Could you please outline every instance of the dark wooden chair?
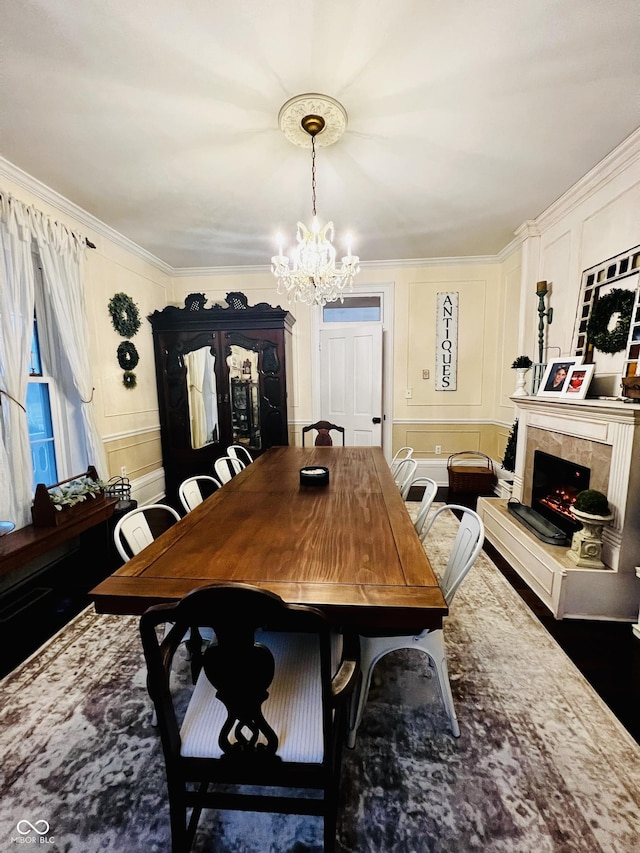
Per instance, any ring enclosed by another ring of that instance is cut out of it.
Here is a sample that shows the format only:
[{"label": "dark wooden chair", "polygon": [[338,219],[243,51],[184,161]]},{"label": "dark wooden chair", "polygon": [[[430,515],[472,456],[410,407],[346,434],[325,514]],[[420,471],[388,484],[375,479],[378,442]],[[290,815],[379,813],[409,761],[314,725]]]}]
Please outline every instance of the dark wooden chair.
[{"label": "dark wooden chair", "polygon": [[[173,853],[191,850],[202,808],[322,815],[324,819],[324,850],[333,852],[335,843],[341,746],[344,739],[349,700],[357,675],[357,654],[344,655],[332,678],[332,647],[336,636],[320,611],[307,606],[289,605],[273,593],[243,584],[223,584],[192,591],[176,604],[154,605],[141,616],[140,628],[148,673],[148,689],[155,706],[166,765]],[[170,684],[171,660],[188,628],[194,685],[187,707],[172,695]],[[202,644],[197,626],[207,626],[215,632],[216,643]],[[342,647],[357,650],[358,640],[354,637]],[[163,639],[156,627],[172,623]]]},{"label": "dark wooden chair", "polygon": [[318,434],[314,442],[315,446],[333,446],[333,441],[329,432],[336,431],[342,435],[342,446],[345,446],[345,428],[331,423],[324,420],[322,420],[308,426],[302,427],[302,434],[303,448],[305,445],[305,435],[312,430],[317,430]]}]

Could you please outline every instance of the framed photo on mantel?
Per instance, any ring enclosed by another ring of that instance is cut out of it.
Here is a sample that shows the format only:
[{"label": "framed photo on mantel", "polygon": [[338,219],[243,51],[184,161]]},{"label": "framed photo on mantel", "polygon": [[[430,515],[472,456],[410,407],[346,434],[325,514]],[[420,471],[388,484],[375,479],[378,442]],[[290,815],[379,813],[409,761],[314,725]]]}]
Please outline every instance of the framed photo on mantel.
[{"label": "framed photo on mantel", "polygon": [[580,400],[585,398],[594,372],[595,364],[588,364],[586,365],[574,365],[570,370],[564,390],[561,395],[563,399],[567,399]]},{"label": "framed photo on mantel", "polygon": [[545,370],[537,392],[537,396],[552,398],[561,398],[567,386],[570,373],[573,367],[582,364],[582,356],[569,356],[550,360]]}]

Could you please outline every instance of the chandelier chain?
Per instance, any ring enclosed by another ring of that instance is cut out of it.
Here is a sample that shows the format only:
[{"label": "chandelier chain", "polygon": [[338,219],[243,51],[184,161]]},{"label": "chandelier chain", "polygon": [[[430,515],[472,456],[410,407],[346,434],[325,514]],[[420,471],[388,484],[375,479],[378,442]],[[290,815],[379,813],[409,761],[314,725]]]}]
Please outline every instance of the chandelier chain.
[{"label": "chandelier chain", "polygon": [[[336,266],[336,250],[333,245],[334,226],[332,222],[327,222],[322,228],[317,220],[316,201],[316,135],[323,132],[326,124],[324,115],[315,109],[299,121],[299,127],[311,137],[312,160],[311,167],[311,190],[313,221],[310,231],[302,222],[297,221],[296,246],[289,257],[282,251],[282,237],[278,237],[278,254],[272,257],[272,271],[278,281],[278,293],[286,293],[290,300],[320,306],[343,299],[345,289],[352,289],[354,276],[359,272],[359,258],[351,253],[350,238],[347,238],[347,252]],[[314,100],[324,97],[313,95]]]},{"label": "chandelier chain", "polygon": [[312,211],[314,218],[316,215],[316,165],[315,136],[311,136],[312,146]]}]

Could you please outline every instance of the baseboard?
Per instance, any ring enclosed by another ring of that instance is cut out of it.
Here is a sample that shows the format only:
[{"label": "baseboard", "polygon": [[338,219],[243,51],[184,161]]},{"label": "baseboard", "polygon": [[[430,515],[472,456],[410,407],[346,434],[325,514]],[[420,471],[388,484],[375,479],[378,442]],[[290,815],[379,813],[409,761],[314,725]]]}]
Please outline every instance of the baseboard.
[{"label": "baseboard", "polygon": [[139,505],[144,505],[161,502],[165,499],[165,480],[164,469],[160,468],[150,473],[131,481],[131,498],[137,501]]}]

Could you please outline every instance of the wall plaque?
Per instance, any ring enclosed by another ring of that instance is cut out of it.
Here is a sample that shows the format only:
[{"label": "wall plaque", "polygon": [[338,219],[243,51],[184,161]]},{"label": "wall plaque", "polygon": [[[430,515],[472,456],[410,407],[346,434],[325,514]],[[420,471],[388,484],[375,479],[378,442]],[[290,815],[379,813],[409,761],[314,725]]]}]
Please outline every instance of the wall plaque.
[{"label": "wall plaque", "polygon": [[455,391],[457,387],[457,353],[458,331],[458,308],[459,294],[455,292],[438,292],[437,297],[436,338],[436,366],[435,389],[441,391]]}]

